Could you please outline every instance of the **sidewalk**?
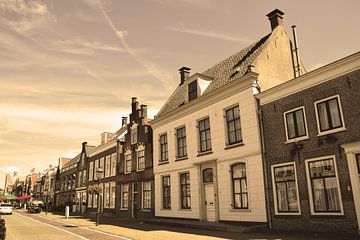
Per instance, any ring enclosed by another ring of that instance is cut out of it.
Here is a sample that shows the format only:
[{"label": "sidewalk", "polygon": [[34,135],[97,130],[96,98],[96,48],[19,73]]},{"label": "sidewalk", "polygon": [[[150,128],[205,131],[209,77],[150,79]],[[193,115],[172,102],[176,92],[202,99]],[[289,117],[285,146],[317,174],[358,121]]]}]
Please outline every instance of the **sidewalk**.
[{"label": "sidewalk", "polygon": [[294,232],[280,232],[265,230],[256,230],[249,232],[240,232],[228,231],[225,229],[204,229],[194,228],[194,226],[182,227],[176,226],[176,220],[169,222],[169,225],[159,225],[139,222],[110,217],[106,217],[102,216],[100,219],[101,226],[95,226],[95,216],[89,215],[73,215],[66,219],[63,215],[52,213],[45,214],[43,211],[40,216],[62,222],[66,227],[79,227],[88,228],[111,234],[122,236],[130,239],[163,240],[209,240],[232,239],[250,240],[259,239],[264,239],[268,240],[272,239],[293,240],[323,240],[327,239],[350,240],[352,239],[359,240],[360,238],[357,236],[344,233],[328,234],[324,233]]}]

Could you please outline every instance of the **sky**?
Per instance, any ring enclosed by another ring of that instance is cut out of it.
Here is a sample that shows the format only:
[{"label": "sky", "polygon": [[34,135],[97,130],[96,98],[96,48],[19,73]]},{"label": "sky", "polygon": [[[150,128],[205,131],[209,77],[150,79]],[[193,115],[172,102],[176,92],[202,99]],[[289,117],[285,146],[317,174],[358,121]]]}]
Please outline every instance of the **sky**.
[{"label": "sky", "polygon": [[38,171],[46,169],[50,164],[56,165],[59,157],[72,157],[80,151],[81,143],[86,141],[91,145],[99,145],[100,135],[104,131],[114,132],[121,127],[121,117],[129,114],[131,97],[136,96],[141,103],[148,105],[150,116],[154,116],[179,83],[178,69],[183,66],[190,67],[192,73],[201,72],[234,53],[256,41],[272,30],[266,14],[276,8],[285,12],[284,24],[290,37],[292,24],[297,26],[300,56],[308,71],[359,51],[360,33],[359,0],[294,1],[282,0],[255,1],[251,0],[137,0],[0,0],[0,189],[4,186],[4,173],[17,171],[19,176],[28,174],[33,167]]}]

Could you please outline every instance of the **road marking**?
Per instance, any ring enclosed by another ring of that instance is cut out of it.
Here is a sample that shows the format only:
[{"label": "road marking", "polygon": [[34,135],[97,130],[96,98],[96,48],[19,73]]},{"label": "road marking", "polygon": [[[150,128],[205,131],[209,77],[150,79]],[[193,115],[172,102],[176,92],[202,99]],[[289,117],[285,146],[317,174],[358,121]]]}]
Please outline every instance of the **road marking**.
[{"label": "road marking", "polygon": [[[106,235],[121,239],[126,240],[133,240],[133,239],[125,237],[122,236],[109,233],[94,229],[89,228],[74,224],[68,224],[70,226],[78,227],[82,229],[91,231]],[[66,222],[60,221],[62,220],[53,219],[45,217],[39,215],[38,217],[49,220],[57,222],[63,224],[67,224]]]},{"label": "road marking", "polygon": [[25,218],[27,218],[39,223],[49,226],[62,231],[75,236],[81,239],[86,240],[91,240],[89,239],[84,237],[71,232],[60,228],[52,225],[50,224],[45,223],[34,219],[30,217],[25,216],[21,214],[16,213],[16,214],[21,216]]}]

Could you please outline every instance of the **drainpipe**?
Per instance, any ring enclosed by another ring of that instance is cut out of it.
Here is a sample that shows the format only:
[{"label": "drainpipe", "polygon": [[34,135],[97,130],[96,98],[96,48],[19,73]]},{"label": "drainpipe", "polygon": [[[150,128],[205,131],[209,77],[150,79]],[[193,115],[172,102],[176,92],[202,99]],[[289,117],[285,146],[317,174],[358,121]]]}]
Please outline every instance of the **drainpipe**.
[{"label": "drainpipe", "polygon": [[267,163],[265,155],[265,148],[264,131],[263,120],[262,111],[260,108],[259,98],[258,100],[257,98],[258,114],[258,118],[260,127],[261,145],[261,151],[263,163],[264,173],[265,196],[266,200],[266,210],[268,222],[269,229],[272,229],[272,221],[270,208],[269,191],[269,187],[267,169]]}]

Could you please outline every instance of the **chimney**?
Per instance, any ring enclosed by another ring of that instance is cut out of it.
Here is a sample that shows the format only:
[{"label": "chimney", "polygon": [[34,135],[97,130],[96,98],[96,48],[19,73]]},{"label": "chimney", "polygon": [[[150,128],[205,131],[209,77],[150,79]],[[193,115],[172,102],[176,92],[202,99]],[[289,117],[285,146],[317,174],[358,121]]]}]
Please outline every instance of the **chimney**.
[{"label": "chimney", "polygon": [[132,121],[138,118],[137,111],[139,108],[139,102],[138,104],[137,99],[136,97],[132,97],[132,104],[131,102],[132,110],[132,114],[131,112],[132,116],[131,121]]},{"label": "chimney", "polygon": [[145,118],[147,117],[147,105],[143,104],[141,106],[142,117]]},{"label": "chimney", "polygon": [[266,15],[270,21],[271,25],[271,30],[273,31],[278,25],[282,24],[283,20],[283,17],[284,13],[278,9],[276,9],[274,10],[268,14]]},{"label": "chimney", "polygon": [[180,75],[180,85],[181,85],[185,82],[186,78],[188,78],[189,77],[191,68],[185,67],[183,67],[179,69]]},{"label": "chimney", "polygon": [[127,126],[127,119],[129,118],[125,117],[122,117],[122,126],[123,128],[126,124]]}]

